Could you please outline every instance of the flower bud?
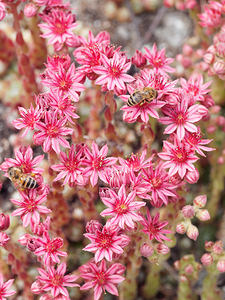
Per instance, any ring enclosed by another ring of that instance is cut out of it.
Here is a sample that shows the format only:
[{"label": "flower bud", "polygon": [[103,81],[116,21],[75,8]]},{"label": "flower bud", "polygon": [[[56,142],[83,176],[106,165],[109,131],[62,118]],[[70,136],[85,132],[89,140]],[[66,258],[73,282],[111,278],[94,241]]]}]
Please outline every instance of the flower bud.
[{"label": "flower bud", "polygon": [[3,231],[8,229],[10,224],[10,220],[9,216],[2,213],[0,215],[0,231]]},{"label": "flower bud", "polygon": [[184,55],[189,56],[193,53],[193,49],[190,45],[186,44],[185,45],[184,43],[183,48],[182,50]]},{"label": "flower bud", "polygon": [[180,234],[184,234],[186,231],[186,227],[184,222],[177,224],[176,228],[176,232]]},{"label": "flower bud", "polygon": [[147,60],[144,55],[143,55],[141,51],[137,50],[136,51],[134,55],[131,59],[132,63],[138,67],[139,68],[144,67],[146,65],[147,61]]},{"label": "flower bud", "polygon": [[213,249],[214,243],[211,241],[206,241],[205,244],[205,248],[206,250],[211,252]]},{"label": "flower bud", "polygon": [[212,251],[216,254],[222,254],[223,250],[223,245],[221,240],[216,242],[215,242],[212,248]]},{"label": "flower bud", "polygon": [[209,210],[203,209],[199,210],[196,214],[196,217],[201,221],[206,221],[210,220],[210,215],[208,211]]},{"label": "flower bud", "polygon": [[32,3],[27,3],[24,8],[24,15],[29,18],[30,18],[36,15],[37,11],[37,7]]},{"label": "flower bud", "polygon": [[176,270],[179,270],[180,268],[180,261],[178,260],[174,262],[174,266]]},{"label": "flower bud", "polygon": [[86,225],[86,232],[89,233],[95,234],[97,231],[102,229],[102,224],[101,224],[96,220],[93,220],[89,221]]},{"label": "flower bud", "polygon": [[194,269],[192,265],[190,264],[186,266],[184,270],[186,272],[184,273],[191,274],[194,272]]},{"label": "flower bud", "polygon": [[222,260],[219,260],[217,264],[217,268],[219,271],[220,272],[225,272],[225,259],[220,259]]},{"label": "flower bud", "polygon": [[213,69],[216,74],[220,75],[224,75],[225,73],[225,63],[222,61],[216,61],[213,65]]},{"label": "flower bud", "polygon": [[181,282],[187,282],[188,280],[186,276],[185,275],[181,275],[179,278]]},{"label": "flower bud", "polygon": [[2,21],[5,17],[6,13],[5,4],[1,2],[0,3],[0,21]]},{"label": "flower bud", "polygon": [[201,196],[197,196],[193,201],[194,205],[195,205],[200,208],[201,208],[205,207],[207,200],[207,196],[205,195],[199,195]]},{"label": "flower bud", "polygon": [[169,253],[170,251],[169,247],[164,244],[161,243],[157,245],[156,249],[159,254],[161,254],[165,255]]},{"label": "flower bud", "polygon": [[10,239],[8,235],[6,233],[2,232],[0,232],[0,246],[4,246],[8,241]]},{"label": "flower bud", "polygon": [[193,218],[195,214],[194,207],[190,205],[187,205],[182,208],[182,213],[185,218]]},{"label": "flower bud", "polygon": [[152,247],[146,243],[145,243],[141,246],[140,251],[142,256],[147,257],[151,256],[154,252],[154,251],[153,247]]},{"label": "flower bud", "polygon": [[199,173],[197,169],[193,171],[188,171],[185,177],[185,179],[186,179],[188,183],[192,184],[196,183],[199,179]]},{"label": "flower bud", "polygon": [[191,224],[190,224],[187,229],[187,232],[186,233],[189,238],[195,241],[197,240],[199,233],[198,228],[195,226]]},{"label": "flower bud", "polygon": [[211,254],[207,253],[206,253],[201,257],[201,261],[204,266],[208,266],[212,264],[213,262],[213,258]]}]

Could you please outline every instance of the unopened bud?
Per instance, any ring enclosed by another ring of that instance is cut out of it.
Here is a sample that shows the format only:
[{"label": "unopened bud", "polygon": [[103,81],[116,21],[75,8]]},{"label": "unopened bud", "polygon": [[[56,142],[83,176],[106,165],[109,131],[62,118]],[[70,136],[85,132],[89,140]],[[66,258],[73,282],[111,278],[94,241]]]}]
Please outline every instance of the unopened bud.
[{"label": "unopened bud", "polygon": [[180,268],[180,261],[178,260],[174,262],[174,266],[176,270],[179,270]]},{"label": "unopened bud", "polygon": [[214,59],[214,55],[213,54],[208,52],[208,53],[205,54],[203,58],[205,63],[210,64],[212,63]]},{"label": "unopened bud", "polygon": [[189,238],[195,241],[197,240],[199,233],[198,228],[195,226],[191,224],[190,224],[187,229],[187,232],[186,233]]},{"label": "unopened bud", "polygon": [[102,224],[98,223],[100,222],[96,220],[93,220],[89,221],[86,225],[86,232],[94,234],[98,231],[102,229]]},{"label": "unopened bud", "polygon": [[140,251],[142,256],[146,257],[153,256],[151,255],[155,252],[154,251],[153,247],[152,247],[146,243],[145,243],[141,246]]},{"label": "unopened bud", "polygon": [[192,265],[190,264],[186,266],[184,270],[186,272],[184,273],[191,274],[194,272],[194,269]]},{"label": "unopened bud", "polygon": [[208,211],[209,210],[203,209],[199,210],[196,214],[196,217],[201,221],[206,221],[210,220],[210,215]]},{"label": "unopened bud", "polygon": [[165,255],[169,253],[170,251],[169,247],[164,244],[158,244],[156,248],[157,252],[160,254],[161,254]]},{"label": "unopened bud", "polygon": [[219,75],[224,75],[225,73],[225,64],[221,59],[220,61],[216,61],[213,65],[214,72]]},{"label": "unopened bud", "polygon": [[10,220],[9,216],[2,213],[0,215],[0,231],[3,231],[8,229],[10,224]]},{"label": "unopened bud", "polygon": [[223,245],[221,240],[216,242],[215,242],[212,248],[212,251],[216,254],[222,254],[223,250]]},{"label": "unopened bud", "polygon": [[37,7],[32,3],[27,3],[24,8],[24,15],[29,18],[30,18],[36,15],[37,11]]},{"label": "unopened bud", "polygon": [[197,169],[193,171],[188,171],[185,177],[185,179],[186,179],[188,183],[192,184],[196,183],[199,179],[199,173]]},{"label": "unopened bud", "polygon": [[136,50],[135,54],[131,59],[132,63],[138,67],[139,68],[144,67],[146,65],[147,61],[147,60],[143,54],[138,50]]},{"label": "unopened bud", "polygon": [[201,257],[201,261],[204,266],[208,266],[212,264],[213,262],[213,258],[211,254],[207,253],[206,253]]},{"label": "unopened bud", "polygon": [[0,21],[1,21],[5,18],[6,12],[5,4],[1,2],[0,3]]},{"label": "unopened bud", "polygon": [[207,200],[207,196],[205,195],[199,195],[201,196],[197,196],[194,200],[193,202],[194,204],[195,205],[200,208],[201,208],[205,207]]},{"label": "unopened bud", "polygon": [[183,48],[182,50],[184,55],[189,56],[193,53],[193,50],[191,46],[187,44],[185,44],[184,43]]},{"label": "unopened bud", "polygon": [[206,241],[205,244],[205,249],[210,252],[213,250],[214,242],[210,241]]},{"label": "unopened bud", "polygon": [[184,234],[186,231],[186,227],[184,223],[184,222],[177,224],[176,228],[176,232],[180,234]]},{"label": "unopened bud", "polygon": [[8,241],[10,239],[8,235],[4,232],[0,232],[0,246],[4,246]]},{"label": "unopened bud", "polygon": [[221,273],[225,272],[225,259],[220,259],[222,260],[219,260],[217,264],[217,269],[220,271],[218,272],[223,272]]},{"label": "unopened bud", "polygon": [[186,276],[183,275],[182,274],[179,278],[181,282],[187,282],[188,280]]},{"label": "unopened bud", "polygon": [[182,213],[185,218],[193,218],[195,214],[194,207],[190,205],[187,205],[182,208]]}]

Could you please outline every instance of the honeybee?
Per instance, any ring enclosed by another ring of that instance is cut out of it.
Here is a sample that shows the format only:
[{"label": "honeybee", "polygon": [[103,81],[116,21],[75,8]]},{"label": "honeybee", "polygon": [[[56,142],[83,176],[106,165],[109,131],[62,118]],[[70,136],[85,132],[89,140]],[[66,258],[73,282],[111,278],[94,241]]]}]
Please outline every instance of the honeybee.
[{"label": "honeybee", "polygon": [[10,169],[9,167],[8,174],[10,179],[16,187],[23,189],[33,189],[38,187],[38,183],[37,182],[33,177],[28,174],[24,174],[21,168],[17,167],[11,167]]},{"label": "honeybee", "polygon": [[158,94],[157,90],[151,87],[144,87],[143,89],[139,90],[135,90],[133,94],[131,95],[130,96],[127,103],[128,106],[133,106],[139,104],[141,107],[145,102],[149,103],[153,100],[157,98]]}]

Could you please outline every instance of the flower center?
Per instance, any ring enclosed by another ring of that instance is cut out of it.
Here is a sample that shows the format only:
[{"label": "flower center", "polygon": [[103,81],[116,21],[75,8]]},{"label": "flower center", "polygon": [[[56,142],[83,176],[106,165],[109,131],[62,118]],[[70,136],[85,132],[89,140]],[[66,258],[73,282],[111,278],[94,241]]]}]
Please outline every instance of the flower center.
[{"label": "flower center", "polygon": [[36,204],[31,198],[30,200],[27,204],[26,207],[27,211],[32,212],[36,209]]},{"label": "flower center", "polygon": [[158,177],[154,177],[153,179],[152,177],[151,183],[154,188],[159,188],[162,184],[162,182],[160,178]]},{"label": "flower center", "polygon": [[98,235],[98,242],[100,247],[105,248],[109,248],[111,245],[112,237],[111,235],[106,233],[104,234],[100,232]]},{"label": "flower center", "polygon": [[128,210],[128,208],[126,204],[124,203],[120,203],[116,205],[115,210],[117,213],[118,214],[123,215],[121,214],[125,214]]},{"label": "flower center", "polygon": [[53,138],[54,136],[55,138],[58,134],[58,130],[60,129],[54,126],[49,126],[47,130],[47,135]]},{"label": "flower center", "polygon": [[97,279],[99,285],[104,285],[106,280],[105,277],[105,273],[104,272],[100,272],[99,274],[98,272]]},{"label": "flower center", "polygon": [[177,116],[176,122],[178,123],[176,124],[184,124],[186,119],[184,115],[181,113],[180,112]]},{"label": "flower center", "polygon": [[64,34],[66,30],[65,25],[63,23],[59,22],[55,22],[54,25],[54,33],[60,35]]},{"label": "flower center", "polygon": [[104,158],[100,157],[96,158],[92,161],[92,167],[98,170],[103,166],[104,162]]},{"label": "flower center", "polygon": [[54,274],[56,275],[52,278],[51,283],[53,286],[57,286],[58,287],[62,285],[63,281],[62,276],[58,274]]},{"label": "flower center", "polygon": [[110,73],[113,77],[117,77],[121,74],[121,70],[117,67],[116,66],[112,66],[110,69]]},{"label": "flower center", "polygon": [[180,162],[185,162],[187,159],[187,154],[183,149],[177,148],[175,151],[175,156],[177,161]]},{"label": "flower center", "polygon": [[62,79],[59,83],[59,88],[64,91],[67,91],[70,87],[70,85],[66,80]]},{"label": "flower center", "polygon": [[58,249],[62,247],[63,243],[60,239],[57,238],[55,239],[49,243],[46,247],[46,249],[48,253],[53,253]]},{"label": "flower center", "polygon": [[187,142],[192,145],[193,145],[193,146],[198,144],[201,138],[201,135],[198,133],[190,133],[187,139]]},{"label": "flower center", "polygon": [[133,154],[128,158],[126,159],[127,161],[127,165],[135,170],[139,170],[140,166],[140,164],[139,157],[137,155]]},{"label": "flower center", "polygon": [[78,161],[71,161],[73,162],[69,161],[65,163],[65,165],[66,169],[70,172],[72,172],[76,170],[78,165],[77,162]]}]

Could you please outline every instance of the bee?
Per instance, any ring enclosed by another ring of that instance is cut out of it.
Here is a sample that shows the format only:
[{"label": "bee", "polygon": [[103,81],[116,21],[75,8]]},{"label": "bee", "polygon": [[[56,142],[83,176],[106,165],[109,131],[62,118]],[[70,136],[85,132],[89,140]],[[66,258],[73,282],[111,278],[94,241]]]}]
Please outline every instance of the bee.
[{"label": "bee", "polygon": [[10,179],[16,187],[23,189],[33,189],[38,187],[38,183],[37,182],[33,177],[28,174],[24,174],[21,168],[17,167],[11,167],[10,169],[9,167],[8,174]]},{"label": "bee", "polygon": [[145,102],[149,103],[153,100],[157,98],[158,94],[157,90],[151,87],[144,87],[143,89],[139,90],[135,90],[133,94],[131,95],[130,96],[127,103],[128,106],[133,106],[139,104],[141,107]]}]

